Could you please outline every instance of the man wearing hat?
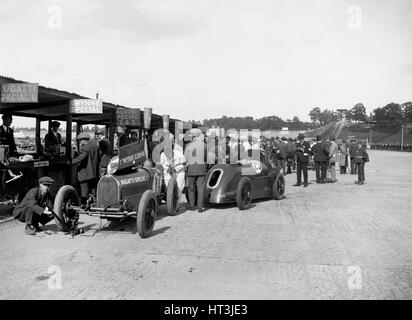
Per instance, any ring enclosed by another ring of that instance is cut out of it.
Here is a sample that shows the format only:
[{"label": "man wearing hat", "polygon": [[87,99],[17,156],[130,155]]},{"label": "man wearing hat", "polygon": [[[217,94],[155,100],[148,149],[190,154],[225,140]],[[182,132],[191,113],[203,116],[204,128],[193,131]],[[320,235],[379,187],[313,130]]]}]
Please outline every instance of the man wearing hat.
[{"label": "man wearing hat", "polygon": [[26,224],[25,231],[26,235],[34,235],[42,230],[39,226],[39,222],[44,226],[55,218],[49,210],[52,206],[51,197],[49,191],[50,186],[55,182],[51,177],[42,177],[39,181],[39,186],[28,191],[22,202],[13,210],[13,217]]},{"label": "man wearing hat", "polygon": [[45,139],[45,151],[53,155],[58,155],[60,152],[60,147],[62,144],[62,140],[61,135],[58,131],[61,124],[57,121],[53,121],[51,124],[51,128],[50,132],[46,134]]},{"label": "man wearing hat", "polygon": [[97,129],[95,133],[95,137],[99,147],[100,154],[99,176],[101,177],[105,175],[107,171],[108,164],[110,163],[112,155],[112,145],[110,141],[105,137],[105,133],[103,129]]},{"label": "man wearing hat", "polygon": [[90,134],[86,133],[80,133],[76,139],[79,140],[80,150],[79,154],[72,160],[72,164],[77,166],[77,177],[80,184],[81,192],[81,198],[82,204],[85,204],[89,197],[89,194],[96,195],[96,190],[98,181],[99,173],[100,152],[99,147],[95,142],[90,140]]},{"label": "man wearing hat", "polygon": [[329,149],[326,144],[322,141],[322,137],[318,135],[316,138],[317,142],[313,147],[314,159],[315,164],[316,176],[317,183],[318,183],[322,184],[326,182],[327,164],[327,163],[329,156]]},{"label": "man wearing hat", "polygon": [[312,153],[309,142],[305,141],[304,142],[305,137],[303,134],[299,134],[298,137],[298,141],[296,144],[297,166],[297,183],[293,186],[301,186],[302,184],[302,172],[303,170],[304,182],[303,186],[307,188],[309,184],[308,181],[308,170],[307,168],[309,160],[309,157]]},{"label": "man wearing hat", "polygon": [[[208,171],[207,166],[207,147],[203,140],[204,140],[203,134],[200,132],[193,136],[193,141],[188,144],[185,151],[185,155],[187,166],[188,185],[189,201],[188,209],[191,211],[195,211],[197,205],[198,212],[201,213],[205,211],[204,204],[204,197],[205,179]],[[196,192],[197,194],[197,200],[196,197]]]},{"label": "man wearing hat", "polygon": [[283,175],[286,175],[286,167],[287,149],[287,145],[286,141],[287,141],[286,137],[282,137],[278,144],[278,163],[279,165],[282,169]]},{"label": "man wearing hat", "polygon": [[9,156],[16,156],[18,155],[14,137],[14,132],[12,128],[11,127],[12,121],[13,123],[13,118],[11,114],[3,114],[2,117],[3,124],[0,127],[0,145],[8,145],[9,147]]}]

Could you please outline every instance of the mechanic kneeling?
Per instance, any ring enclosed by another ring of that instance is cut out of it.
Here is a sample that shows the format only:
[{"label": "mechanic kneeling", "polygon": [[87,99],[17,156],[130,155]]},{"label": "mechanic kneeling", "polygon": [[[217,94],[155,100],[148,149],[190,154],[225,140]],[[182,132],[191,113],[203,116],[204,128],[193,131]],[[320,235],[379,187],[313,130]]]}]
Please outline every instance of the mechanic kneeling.
[{"label": "mechanic kneeling", "polygon": [[44,226],[55,218],[49,210],[52,206],[51,197],[49,191],[50,186],[55,182],[51,177],[42,177],[39,181],[39,187],[29,190],[23,200],[13,211],[14,218],[26,223],[25,233],[28,235],[34,235],[38,232],[44,231],[39,226],[39,222]]}]

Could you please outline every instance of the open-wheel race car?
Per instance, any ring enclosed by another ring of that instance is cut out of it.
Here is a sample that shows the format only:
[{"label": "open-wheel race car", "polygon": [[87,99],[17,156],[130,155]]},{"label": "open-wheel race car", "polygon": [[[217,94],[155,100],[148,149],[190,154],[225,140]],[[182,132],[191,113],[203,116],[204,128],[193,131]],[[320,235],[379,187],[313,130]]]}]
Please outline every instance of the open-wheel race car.
[{"label": "open-wheel race car", "polygon": [[54,204],[54,212],[58,217],[56,223],[61,231],[66,231],[71,226],[72,232],[79,215],[84,214],[106,220],[123,220],[127,218],[135,218],[137,222],[137,231],[141,238],[147,238],[152,234],[159,206],[162,202],[166,201],[168,215],[174,215],[178,212],[179,204],[179,192],[176,180],[172,178],[166,187],[163,181],[163,173],[156,168],[140,166],[146,159],[144,151],[140,150],[142,146],[137,144],[129,145],[124,155],[113,158],[108,168],[108,174],[102,177],[98,183],[96,198],[90,197],[86,205],[81,206],[76,190],[71,186],[63,186],[57,193]]},{"label": "open-wheel race car", "polygon": [[280,169],[273,167],[268,163],[254,160],[249,161],[243,161],[237,164],[219,164],[214,166],[210,169],[206,178],[206,183],[204,196],[206,202],[214,204],[236,203],[240,210],[244,210],[250,207],[252,200],[267,198],[271,198],[276,200],[280,200],[284,198],[285,188],[285,177],[280,173]]}]

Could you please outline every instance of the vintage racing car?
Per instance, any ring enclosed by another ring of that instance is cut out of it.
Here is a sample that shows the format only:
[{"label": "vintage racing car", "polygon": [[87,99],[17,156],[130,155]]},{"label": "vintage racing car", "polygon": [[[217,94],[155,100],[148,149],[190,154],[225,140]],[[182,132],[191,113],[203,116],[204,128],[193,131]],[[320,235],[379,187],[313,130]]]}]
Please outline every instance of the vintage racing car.
[{"label": "vintage racing car", "polygon": [[219,164],[214,166],[210,169],[206,178],[206,183],[204,195],[206,202],[214,204],[236,203],[240,210],[244,210],[249,208],[252,200],[266,198],[272,198],[279,200],[284,199],[285,187],[285,181],[284,177],[280,172],[279,168],[272,167],[269,163],[255,160],[242,161],[237,164]]},{"label": "vintage racing car", "polygon": [[166,201],[168,215],[174,215],[178,212],[179,202],[179,193],[177,184],[175,179],[171,179],[168,186],[164,186],[162,171],[154,167],[146,167],[142,164],[147,160],[142,144],[136,143],[121,149],[119,157],[113,158],[108,167],[108,174],[102,177],[98,183],[96,198],[90,197],[86,206],[80,206],[79,200],[76,190],[71,186],[64,186],[59,189],[55,199],[53,211],[58,218],[56,223],[61,231],[70,231],[74,234],[79,215],[84,214],[107,220],[123,219],[131,217],[135,218],[137,222],[137,232],[143,238],[149,237],[153,230],[159,206],[162,202]]}]

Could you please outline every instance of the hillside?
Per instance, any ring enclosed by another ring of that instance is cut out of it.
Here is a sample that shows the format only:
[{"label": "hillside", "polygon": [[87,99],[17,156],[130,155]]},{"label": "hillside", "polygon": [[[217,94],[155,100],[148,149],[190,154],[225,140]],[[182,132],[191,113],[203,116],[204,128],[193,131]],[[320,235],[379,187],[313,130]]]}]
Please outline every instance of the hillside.
[{"label": "hillside", "polygon": [[[379,128],[366,124],[359,124],[338,122],[336,123],[330,123],[322,127],[312,130],[306,132],[306,137],[313,138],[319,135],[326,137],[334,136],[338,139],[346,139],[353,136],[359,139],[368,139],[372,138],[372,142],[376,144],[401,144],[401,130],[400,126],[395,126],[383,128]],[[409,124],[404,131],[404,144],[412,144],[412,124]]]}]

